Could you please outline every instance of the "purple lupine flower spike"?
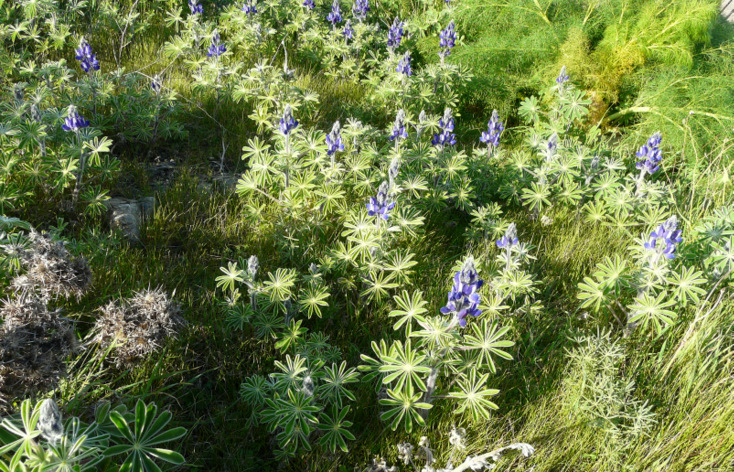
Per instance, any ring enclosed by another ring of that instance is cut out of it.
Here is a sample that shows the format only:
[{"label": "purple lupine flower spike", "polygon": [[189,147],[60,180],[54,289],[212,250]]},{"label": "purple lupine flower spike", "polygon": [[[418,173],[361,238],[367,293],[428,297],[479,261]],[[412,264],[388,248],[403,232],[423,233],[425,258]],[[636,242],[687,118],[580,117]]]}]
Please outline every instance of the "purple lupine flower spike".
[{"label": "purple lupine flower spike", "polygon": [[499,146],[500,136],[504,129],[504,125],[500,120],[497,110],[493,110],[491,117],[488,123],[488,131],[481,133],[480,141],[488,145],[486,146],[495,148]]},{"label": "purple lupine flower spike", "polygon": [[80,41],[79,46],[75,51],[76,54],[75,59],[80,61],[80,65],[84,72],[87,72],[99,70],[100,66],[95,54],[94,54],[90,45],[83,36]]},{"label": "purple lupine flower spike", "polygon": [[517,235],[517,231],[515,223],[511,223],[506,231],[505,235],[496,241],[496,245],[500,248],[510,248],[518,244],[519,242]]},{"label": "purple lupine flower spike", "polygon": [[443,116],[439,121],[439,125],[442,130],[440,134],[434,134],[432,141],[433,146],[441,146],[442,148],[447,146],[456,144],[456,137],[453,132],[454,130],[455,122],[450,108],[446,108]]},{"label": "purple lupine flower spike", "polygon": [[227,50],[225,46],[220,43],[220,37],[219,33],[215,30],[211,40],[211,44],[208,50],[207,55],[209,57],[218,57],[222,55]]},{"label": "purple lupine flower spike", "polygon": [[392,130],[392,133],[389,137],[390,141],[404,139],[408,137],[408,136],[405,124],[405,113],[402,109],[398,111]]},{"label": "purple lupine flower spike", "polygon": [[242,8],[242,10],[246,15],[251,16],[257,13],[257,9],[256,7],[257,1],[255,0],[246,0]]},{"label": "purple lupine flower spike", "polygon": [[336,121],[333,126],[331,131],[326,137],[327,151],[327,155],[331,156],[338,151],[344,151],[344,146],[343,141],[340,132],[340,122]]},{"label": "purple lupine flower spike", "polygon": [[77,132],[77,131],[90,125],[89,121],[84,119],[84,117],[78,113],[77,109],[73,105],[69,107],[69,111],[67,116],[64,121],[62,128],[65,131]]},{"label": "purple lupine flower spike", "polygon": [[370,197],[370,201],[367,203],[368,215],[388,220],[390,211],[395,207],[396,203],[390,197],[388,193],[389,191],[389,185],[387,181],[383,181],[378,190],[377,197]]},{"label": "purple lupine flower spike", "polygon": [[192,14],[196,15],[197,14],[202,14],[203,12],[203,6],[197,2],[199,1],[197,0],[188,0],[188,5]]},{"label": "purple lupine flower spike", "polygon": [[340,9],[340,5],[338,0],[333,0],[331,12],[327,15],[327,19],[332,23],[332,27],[335,28],[336,24],[342,22],[343,20]]},{"label": "purple lupine flower spike", "polygon": [[396,69],[396,71],[402,74],[407,77],[412,75],[411,62],[411,56],[409,51],[406,51],[402,58],[400,59]]},{"label": "purple lupine flower spike", "polygon": [[365,20],[367,16],[367,12],[370,11],[369,0],[355,0],[352,10],[354,18],[356,18],[361,24]]},{"label": "purple lupine flower spike", "polygon": [[439,45],[440,49],[439,54],[442,64],[445,58],[451,54],[451,49],[455,46],[456,36],[455,28],[455,24],[452,19],[445,29],[440,32],[439,37],[440,38]]},{"label": "purple lupine flower spike", "polygon": [[290,105],[286,105],[285,107],[283,116],[280,121],[279,128],[282,133],[287,136],[298,126],[299,122],[294,119]]},{"label": "purple lupine flower spike", "polygon": [[404,33],[404,22],[401,21],[396,17],[388,31],[387,40],[387,46],[390,51],[393,52],[398,48],[402,40]]},{"label": "purple lupine flower spike", "polygon": [[649,241],[645,242],[644,247],[647,249],[656,253],[656,260],[661,255],[668,259],[673,259],[676,255],[675,253],[677,245],[682,241],[681,235],[682,231],[677,228],[677,217],[673,215],[655,230],[651,232]]},{"label": "purple lupine flower spike", "polygon": [[306,6],[309,11],[314,9],[315,8],[315,4],[314,0],[304,0],[303,4],[301,5]]},{"label": "purple lupine flower spike", "polygon": [[157,94],[159,94],[161,90],[162,86],[161,79],[159,75],[155,75],[157,76],[154,76],[151,82],[151,89]]},{"label": "purple lupine flower spike", "polygon": [[469,257],[460,270],[453,277],[454,282],[451,290],[448,295],[448,300],[446,305],[439,310],[443,314],[449,314],[453,313],[461,327],[465,327],[469,316],[474,317],[478,316],[483,312],[478,308],[481,300],[478,289],[482,287],[484,281],[480,279],[474,265],[473,257]]},{"label": "purple lupine flower spike", "polygon": [[662,159],[662,153],[660,149],[660,145],[662,140],[662,136],[660,132],[655,132],[649,139],[647,143],[640,148],[636,155],[641,161],[635,164],[637,168],[649,174],[653,174],[659,170],[659,165]]},{"label": "purple lupine flower spike", "polygon": [[345,37],[345,39],[350,40],[348,39],[353,39],[353,35],[354,31],[352,27],[351,20],[347,20],[344,28],[342,32],[342,33]]}]

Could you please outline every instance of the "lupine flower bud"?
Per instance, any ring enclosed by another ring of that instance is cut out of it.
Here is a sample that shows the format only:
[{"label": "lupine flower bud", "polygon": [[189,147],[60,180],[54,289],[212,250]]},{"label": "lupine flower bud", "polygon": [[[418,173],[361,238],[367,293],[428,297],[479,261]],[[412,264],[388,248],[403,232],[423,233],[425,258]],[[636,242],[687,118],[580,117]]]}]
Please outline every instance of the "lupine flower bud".
[{"label": "lupine flower bud", "polygon": [[558,136],[555,132],[549,139],[546,145],[545,152],[546,156],[545,160],[548,161],[552,160],[556,153],[558,145]]},{"label": "lupine flower bud", "polygon": [[151,89],[157,94],[159,94],[161,90],[162,85],[160,75],[155,75],[157,76],[154,76],[151,82]]},{"label": "lupine flower bud", "polygon": [[366,19],[367,13],[370,9],[369,4],[369,0],[355,0],[352,11],[355,18],[362,22]]},{"label": "lupine flower bud", "polygon": [[481,142],[486,144],[495,148],[499,146],[500,134],[504,129],[504,125],[499,119],[497,110],[493,110],[491,117],[488,123],[488,132],[482,132],[480,139]]},{"label": "lupine flower bud", "polygon": [[219,33],[215,30],[211,40],[211,44],[208,50],[207,55],[209,57],[218,57],[222,55],[227,50],[225,46],[220,44],[220,37]]},{"label": "lupine flower bud", "polygon": [[32,104],[31,107],[31,117],[34,122],[39,123],[42,121],[42,120],[39,108],[36,104]]},{"label": "lupine flower bud", "polygon": [[398,452],[398,457],[407,465],[412,461],[413,457],[413,445],[407,442],[397,444]]},{"label": "lupine flower bud", "polygon": [[449,434],[449,443],[454,447],[461,450],[465,448],[464,439],[466,435],[466,430],[463,428],[459,428],[453,427]]},{"label": "lupine flower bud", "polygon": [[298,126],[298,122],[294,119],[290,105],[286,105],[285,108],[283,117],[281,118],[279,128],[282,133],[287,136]]},{"label": "lupine flower bud", "polygon": [[376,216],[385,220],[389,219],[389,212],[394,208],[396,203],[390,199],[388,194],[389,190],[389,185],[387,181],[383,181],[378,190],[377,197],[370,197],[369,203],[367,203],[368,215],[371,216]]},{"label": "lupine flower bud", "polygon": [[405,113],[402,109],[398,111],[393,128],[392,133],[389,137],[390,140],[403,139],[408,137],[405,124]]},{"label": "lupine flower bud", "polygon": [[566,70],[566,66],[564,65],[561,70],[558,77],[556,79],[557,85],[558,83],[558,88],[560,93],[563,93],[565,83],[569,81],[570,79],[569,75],[567,75]]},{"label": "lupine flower bud", "polygon": [[45,439],[54,444],[60,440],[63,436],[63,429],[61,412],[55,402],[50,399],[45,399],[41,405],[37,427],[42,433]]},{"label": "lupine flower bud", "polygon": [[518,244],[517,231],[516,226],[513,222],[508,227],[504,236],[495,242],[499,248],[512,247]]},{"label": "lupine flower bud", "polygon": [[14,85],[13,90],[13,95],[15,102],[19,104],[24,102],[24,92],[23,85],[19,83],[18,83]]},{"label": "lupine flower bud", "polygon": [[189,0],[188,3],[190,9],[192,14],[202,14],[203,12],[203,6],[199,4],[198,5],[198,0]]},{"label": "lupine flower bud", "polygon": [[75,132],[82,128],[88,127],[90,124],[90,122],[84,119],[84,117],[78,113],[76,107],[72,106],[69,107],[69,111],[67,116],[64,121],[62,128],[65,131],[71,131]]},{"label": "lupine flower bud", "polygon": [[315,4],[314,0],[304,0],[303,4],[302,5],[306,7],[307,7],[308,10],[312,10],[315,8]]},{"label": "lupine flower bud", "polygon": [[333,154],[338,151],[344,151],[344,146],[340,132],[340,125],[339,121],[336,121],[333,126],[331,131],[326,137],[327,151],[327,155],[331,156]]},{"label": "lupine flower bud", "polygon": [[394,52],[399,46],[401,42],[402,38],[404,34],[404,22],[401,21],[396,17],[393,22],[388,31],[387,40],[387,48]]},{"label": "lupine flower bud", "polygon": [[79,47],[75,51],[76,54],[75,59],[80,61],[80,65],[84,72],[89,72],[95,70],[95,71],[100,69],[99,63],[89,44],[83,36],[80,40]]},{"label": "lupine flower bud", "polygon": [[424,128],[424,124],[427,120],[427,116],[424,110],[421,110],[421,111],[418,118],[418,122],[416,126],[416,131],[419,139],[421,135]]},{"label": "lupine flower bud", "polygon": [[389,188],[395,188],[395,180],[397,177],[399,172],[400,162],[396,156],[392,161],[389,168],[388,167]]},{"label": "lupine flower bud", "polygon": [[450,292],[449,292],[447,304],[439,310],[444,314],[454,313],[461,327],[466,326],[468,316],[477,317],[483,312],[479,309],[480,299],[480,295],[476,292],[483,284],[483,280],[479,278],[478,274],[475,268],[473,258],[469,257],[460,270],[454,275],[454,283]]},{"label": "lupine flower bud", "polygon": [[406,76],[412,76],[411,63],[411,56],[409,51],[406,51],[402,58],[400,59],[396,69],[396,71]]},{"label": "lupine flower bud", "polygon": [[659,164],[662,159],[662,154],[660,147],[662,136],[660,132],[655,132],[649,139],[646,145],[643,145],[636,154],[637,157],[643,159],[635,165],[637,168],[649,174],[653,174],[659,170]]},{"label": "lupine flower bud", "polygon": [[332,23],[332,27],[336,27],[336,24],[342,22],[343,20],[340,9],[340,5],[338,0],[333,0],[331,12],[327,15],[327,19]]},{"label": "lupine flower bud", "polygon": [[303,380],[302,385],[301,391],[306,395],[310,397],[313,396],[315,389],[315,385],[311,376],[310,375],[306,375]]},{"label": "lupine flower bud", "polygon": [[446,147],[447,146],[456,144],[456,138],[453,132],[455,124],[451,109],[446,107],[443,117],[439,122],[439,126],[443,129],[440,134],[435,134],[432,140],[432,144],[436,146]]},{"label": "lupine flower bud", "polygon": [[247,265],[247,269],[248,273],[252,279],[254,279],[259,269],[259,261],[257,255],[253,255],[248,258]]}]

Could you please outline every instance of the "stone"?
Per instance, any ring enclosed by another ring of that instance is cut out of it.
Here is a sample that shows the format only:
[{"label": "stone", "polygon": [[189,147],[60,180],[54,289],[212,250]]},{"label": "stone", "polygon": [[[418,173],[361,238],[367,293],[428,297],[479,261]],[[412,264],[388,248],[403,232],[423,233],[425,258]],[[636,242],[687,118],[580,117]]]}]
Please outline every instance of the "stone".
[{"label": "stone", "polygon": [[140,242],[140,226],[143,220],[153,216],[154,206],[154,197],[147,197],[140,200],[133,200],[116,197],[110,199],[105,202],[108,212],[107,212],[110,225],[112,229],[119,229],[128,240],[135,243]]}]

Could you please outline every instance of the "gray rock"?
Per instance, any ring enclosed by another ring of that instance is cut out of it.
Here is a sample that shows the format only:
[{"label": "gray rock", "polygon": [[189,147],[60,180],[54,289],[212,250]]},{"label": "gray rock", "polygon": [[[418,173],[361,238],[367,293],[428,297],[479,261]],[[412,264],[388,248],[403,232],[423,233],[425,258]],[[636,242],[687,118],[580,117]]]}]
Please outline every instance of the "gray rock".
[{"label": "gray rock", "polygon": [[108,210],[107,214],[111,228],[120,230],[127,239],[135,243],[140,242],[140,226],[143,220],[153,216],[154,206],[154,197],[147,197],[140,200],[131,200],[117,197],[109,199],[104,203]]}]

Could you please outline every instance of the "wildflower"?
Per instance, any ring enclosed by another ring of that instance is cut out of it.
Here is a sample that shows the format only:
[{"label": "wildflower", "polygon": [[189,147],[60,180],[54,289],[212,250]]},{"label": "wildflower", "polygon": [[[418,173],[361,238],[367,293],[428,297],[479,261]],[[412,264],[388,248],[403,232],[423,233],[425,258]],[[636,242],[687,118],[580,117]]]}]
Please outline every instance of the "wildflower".
[{"label": "wildflower", "polygon": [[257,255],[253,255],[248,258],[247,263],[247,270],[250,277],[254,280],[255,277],[259,269],[259,261]]},{"label": "wildflower", "polygon": [[399,158],[396,156],[392,161],[388,169],[389,188],[395,188],[395,180],[397,177],[399,172],[400,162]]},{"label": "wildflower", "polygon": [[82,69],[86,72],[95,71],[100,69],[99,63],[89,44],[83,36],[80,41],[79,46],[75,51],[76,54],[75,59],[79,61]]},{"label": "wildflower", "polygon": [[40,414],[38,419],[37,428],[41,431],[43,435],[50,443],[54,444],[63,437],[63,429],[61,412],[55,402],[50,399],[45,399],[41,405],[40,410]]},{"label": "wildflower", "polygon": [[157,94],[159,94],[161,90],[162,85],[161,83],[161,79],[159,75],[155,75],[157,76],[154,76],[151,82],[151,89]]},{"label": "wildflower", "polygon": [[418,122],[416,125],[416,131],[417,133],[419,139],[421,135],[424,128],[424,124],[427,120],[427,116],[425,112],[425,110],[421,110],[421,111],[418,118]]},{"label": "wildflower", "polygon": [[331,12],[327,15],[327,19],[332,23],[332,27],[335,28],[336,24],[342,22],[343,20],[340,9],[339,0],[334,0],[332,6]]},{"label": "wildflower", "polygon": [[14,85],[13,90],[13,94],[15,102],[19,104],[22,104],[24,100],[24,88],[22,84],[18,83]]},{"label": "wildflower", "polygon": [[190,9],[192,14],[202,14],[203,12],[203,6],[199,4],[198,5],[198,0],[189,0],[188,3]]},{"label": "wildflower", "polygon": [[451,54],[451,50],[455,45],[456,37],[455,28],[455,24],[452,19],[445,29],[440,32],[439,39],[440,37],[439,46],[442,49],[439,53],[442,63],[445,58]]},{"label": "wildflower", "polygon": [[340,125],[339,121],[336,121],[333,126],[331,131],[326,137],[327,151],[327,155],[331,156],[333,154],[338,151],[344,151],[344,146],[340,132]]},{"label": "wildflower", "polygon": [[459,449],[465,449],[464,439],[466,435],[466,430],[463,428],[457,428],[453,426],[449,434],[449,442],[454,448]]},{"label": "wildflower", "polygon": [[31,117],[33,121],[37,123],[41,123],[42,120],[40,111],[37,105],[32,103],[31,108]]},{"label": "wildflower", "polygon": [[428,438],[426,436],[422,436],[420,439],[418,446],[419,446],[422,456],[426,463],[426,466],[429,467],[436,461],[433,452],[430,447],[430,443]]},{"label": "wildflower", "polygon": [[556,153],[558,145],[558,136],[555,132],[549,139],[546,145],[545,153],[546,155],[546,161],[552,160]]},{"label": "wildflower", "polygon": [[355,0],[352,10],[354,17],[360,21],[360,23],[366,19],[367,13],[370,9],[369,4],[369,0]]},{"label": "wildflower", "polygon": [[454,283],[450,292],[449,292],[447,305],[440,309],[441,313],[446,314],[454,313],[461,327],[466,327],[467,316],[477,317],[483,312],[479,309],[480,299],[480,295],[476,292],[483,284],[483,280],[479,278],[478,274],[474,266],[474,261],[471,256],[463,265],[460,271],[456,272],[454,279]]},{"label": "wildflower", "polygon": [[256,5],[257,1],[255,0],[249,1],[251,0],[246,0],[242,8],[242,11],[249,16],[251,16],[257,13]]},{"label": "wildflower", "polygon": [[310,375],[306,375],[303,380],[302,382],[302,386],[301,390],[306,396],[311,397],[313,396],[315,389],[315,385],[311,376]]},{"label": "wildflower", "polygon": [[387,220],[389,216],[389,212],[394,208],[396,203],[388,196],[389,187],[387,181],[383,181],[378,190],[377,197],[370,197],[369,203],[367,203],[368,215],[381,217],[382,219]]},{"label": "wildflower", "polygon": [[481,142],[487,144],[488,148],[493,147],[495,148],[499,146],[500,134],[504,129],[504,125],[499,119],[497,110],[493,110],[491,117],[488,123],[488,132],[482,132],[480,139]]},{"label": "wildflower", "polygon": [[562,67],[558,77],[556,78],[556,82],[558,85],[559,92],[562,94],[563,92],[565,83],[569,81],[570,79],[569,75],[567,75],[566,70],[566,65],[562,66]]},{"label": "wildflower", "polygon": [[397,140],[407,138],[407,133],[405,123],[405,113],[402,109],[398,111],[393,128],[392,133],[389,137],[390,140]]},{"label": "wildflower", "polygon": [[402,74],[407,77],[412,75],[411,66],[411,56],[409,51],[406,51],[402,58],[400,59],[396,69],[397,72]]},{"label": "wildflower", "polygon": [[220,37],[219,33],[215,29],[212,39],[211,44],[208,50],[207,55],[209,57],[218,57],[222,55],[227,50],[225,46],[220,44]]},{"label": "wildflower", "polygon": [[308,10],[312,10],[315,8],[315,4],[314,0],[304,0],[303,4],[302,5],[306,7],[307,7]]},{"label": "wildflower", "polygon": [[352,27],[351,20],[347,20],[344,28],[342,33],[345,37],[347,39],[353,39],[353,35],[354,31]]},{"label": "wildflower", "polygon": [[297,127],[299,123],[294,119],[290,105],[286,105],[283,116],[280,121],[279,128],[282,133],[287,136]]},{"label": "wildflower", "polygon": [[397,444],[398,452],[398,457],[407,465],[412,461],[413,457],[413,445],[407,442]]},{"label": "wildflower", "polygon": [[517,231],[515,223],[511,223],[506,231],[505,235],[495,242],[499,248],[510,248],[518,244]]},{"label": "wildflower", "polygon": [[651,136],[646,144],[640,147],[640,148],[636,154],[636,156],[642,160],[636,164],[637,169],[640,169],[644,173],[653,174],[659,170],[659,164],[662,158],[662,154],[660,147],[662,137],[660,132],[656,132]]},{"label": "wildflower", "polygon": [[439,121],[439,125],[442,130],[440,134],[435,134],[432,140],[432,144],[436,146],[441,146],[443,147],[456,144],[456,138],[453,132],[455,126],[455,122],[452,116],[452,111],[450,108],[446,108],[443,116]]},{"label": "wildflower", "polygon": [[673,215],[650,234],[650,241],[644,243],[644,247],[649,250],[655,252],[657,259],[660,255],[664,255],[667,259],[671,259],[675,258],[676,247],[682,240],[681,236],[682,231],[677,229],[677,217]]},{"label": "wildflower", "polygon": [[404,33],[404,22],[400,21],[398,17],[396,17],[393,22],[388,31],[387,40],[387,46],[390,51],[393,52],[399,47],[403,37]]},{"label": "wildflower", "polygon": [[65,131],[72,131],[76,132],[80,129],[90,126],[90,122],[84,119],[84,117],[78,113],[77,109],[73,105],[69,107],[69,111],[67,116],[64,121],[62,128]]}]

